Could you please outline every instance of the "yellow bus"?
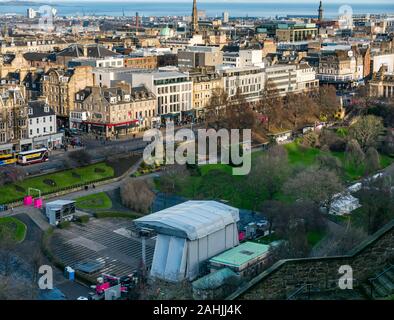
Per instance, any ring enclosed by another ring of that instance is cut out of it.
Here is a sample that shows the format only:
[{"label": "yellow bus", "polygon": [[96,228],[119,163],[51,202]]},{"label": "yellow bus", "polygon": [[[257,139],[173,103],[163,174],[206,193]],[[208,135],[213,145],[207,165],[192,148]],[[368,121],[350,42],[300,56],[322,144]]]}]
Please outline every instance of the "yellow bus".
[{"label": "yellow bus", "polygon": [[0,154],[0,166],[3,166],[16,163],[17,161],[18,154],[16,153],[9,153],[5,154]]}]

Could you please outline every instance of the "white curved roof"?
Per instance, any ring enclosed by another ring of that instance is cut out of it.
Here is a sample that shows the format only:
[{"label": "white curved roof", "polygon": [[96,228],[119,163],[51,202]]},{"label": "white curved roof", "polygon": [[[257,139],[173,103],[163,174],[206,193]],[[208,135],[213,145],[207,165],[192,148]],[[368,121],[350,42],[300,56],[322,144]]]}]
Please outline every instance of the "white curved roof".
[{"label": "white curved roof", "polygon": [[228,225],[239,221],[239,211],[238,209],[216,201],[188,201],[183,203],[157,212],[138,219],[134,220],[135,223],[150,227],[161,233],[165,233],[173,231],[184,233],[189,240],[194,240],[202,238],[224,228]]}]

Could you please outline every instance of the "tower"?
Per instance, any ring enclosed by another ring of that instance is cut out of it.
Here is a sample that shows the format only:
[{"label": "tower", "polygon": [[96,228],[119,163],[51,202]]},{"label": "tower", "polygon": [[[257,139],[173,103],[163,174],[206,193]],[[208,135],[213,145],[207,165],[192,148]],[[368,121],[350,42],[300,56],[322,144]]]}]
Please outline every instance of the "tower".
[{"label": "tower", "polygon": [[320,1],[318,12],[318,21],[321,22],[323,21],[323,10],[322,1]]},{"label": "tower", "polygon": [[191,30],[192,34],[195,34],[199,32],[198,17],[197,5],[196,0],[193,0],[192,20]]}]

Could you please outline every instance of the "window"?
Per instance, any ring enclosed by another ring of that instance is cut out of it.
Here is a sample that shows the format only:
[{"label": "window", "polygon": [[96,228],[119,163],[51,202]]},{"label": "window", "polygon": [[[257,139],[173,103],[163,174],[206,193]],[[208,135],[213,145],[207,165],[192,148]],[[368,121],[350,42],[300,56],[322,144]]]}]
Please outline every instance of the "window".
[{"label": "window", "polygon": [[43,127],[43,132],[46,133],[46,127]]},{"label": "window", "polygon": [[39,118],[36,118],[36,123],[39,124]]},{"label": "window", "polygon": [[38,127],[37,130],[37,134],[41,133],[40,132]]}]

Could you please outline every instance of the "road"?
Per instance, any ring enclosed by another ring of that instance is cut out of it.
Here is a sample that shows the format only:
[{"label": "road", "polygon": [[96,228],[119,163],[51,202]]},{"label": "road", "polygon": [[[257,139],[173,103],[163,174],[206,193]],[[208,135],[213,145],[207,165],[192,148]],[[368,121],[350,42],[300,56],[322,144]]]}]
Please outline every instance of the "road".
[{"label": "road", "polygon": [[[80,140],[84,147],[69,147],[67,153],[63,149],[50,151],[49,161],[44,163],[36,164],[29,166],[23,167],[27,175],[34,175],[48,172],[48,173],[64,169],[64,159],[72,152],[83,149],[87,151],[90,154],[93,161],[105,160],[106,157],[116,154],[117,155],[126,154],[131,152],[142,151],[149,143],[143,140],[143,133],[137,133],[135,137],[123,137],[119,139],[106,141],[104,140],[96,139],[96,136],[89,135],[77,136],[76,138]],[[165,132],[165,127],[159,130],[162,132],[164,141],[165,141],[169,138]],[[183,128],[190,129],[190,125],[183,127],[176,127],[175,132]],[[193,131],[197,131],[197,127],[193,125]]]}]

